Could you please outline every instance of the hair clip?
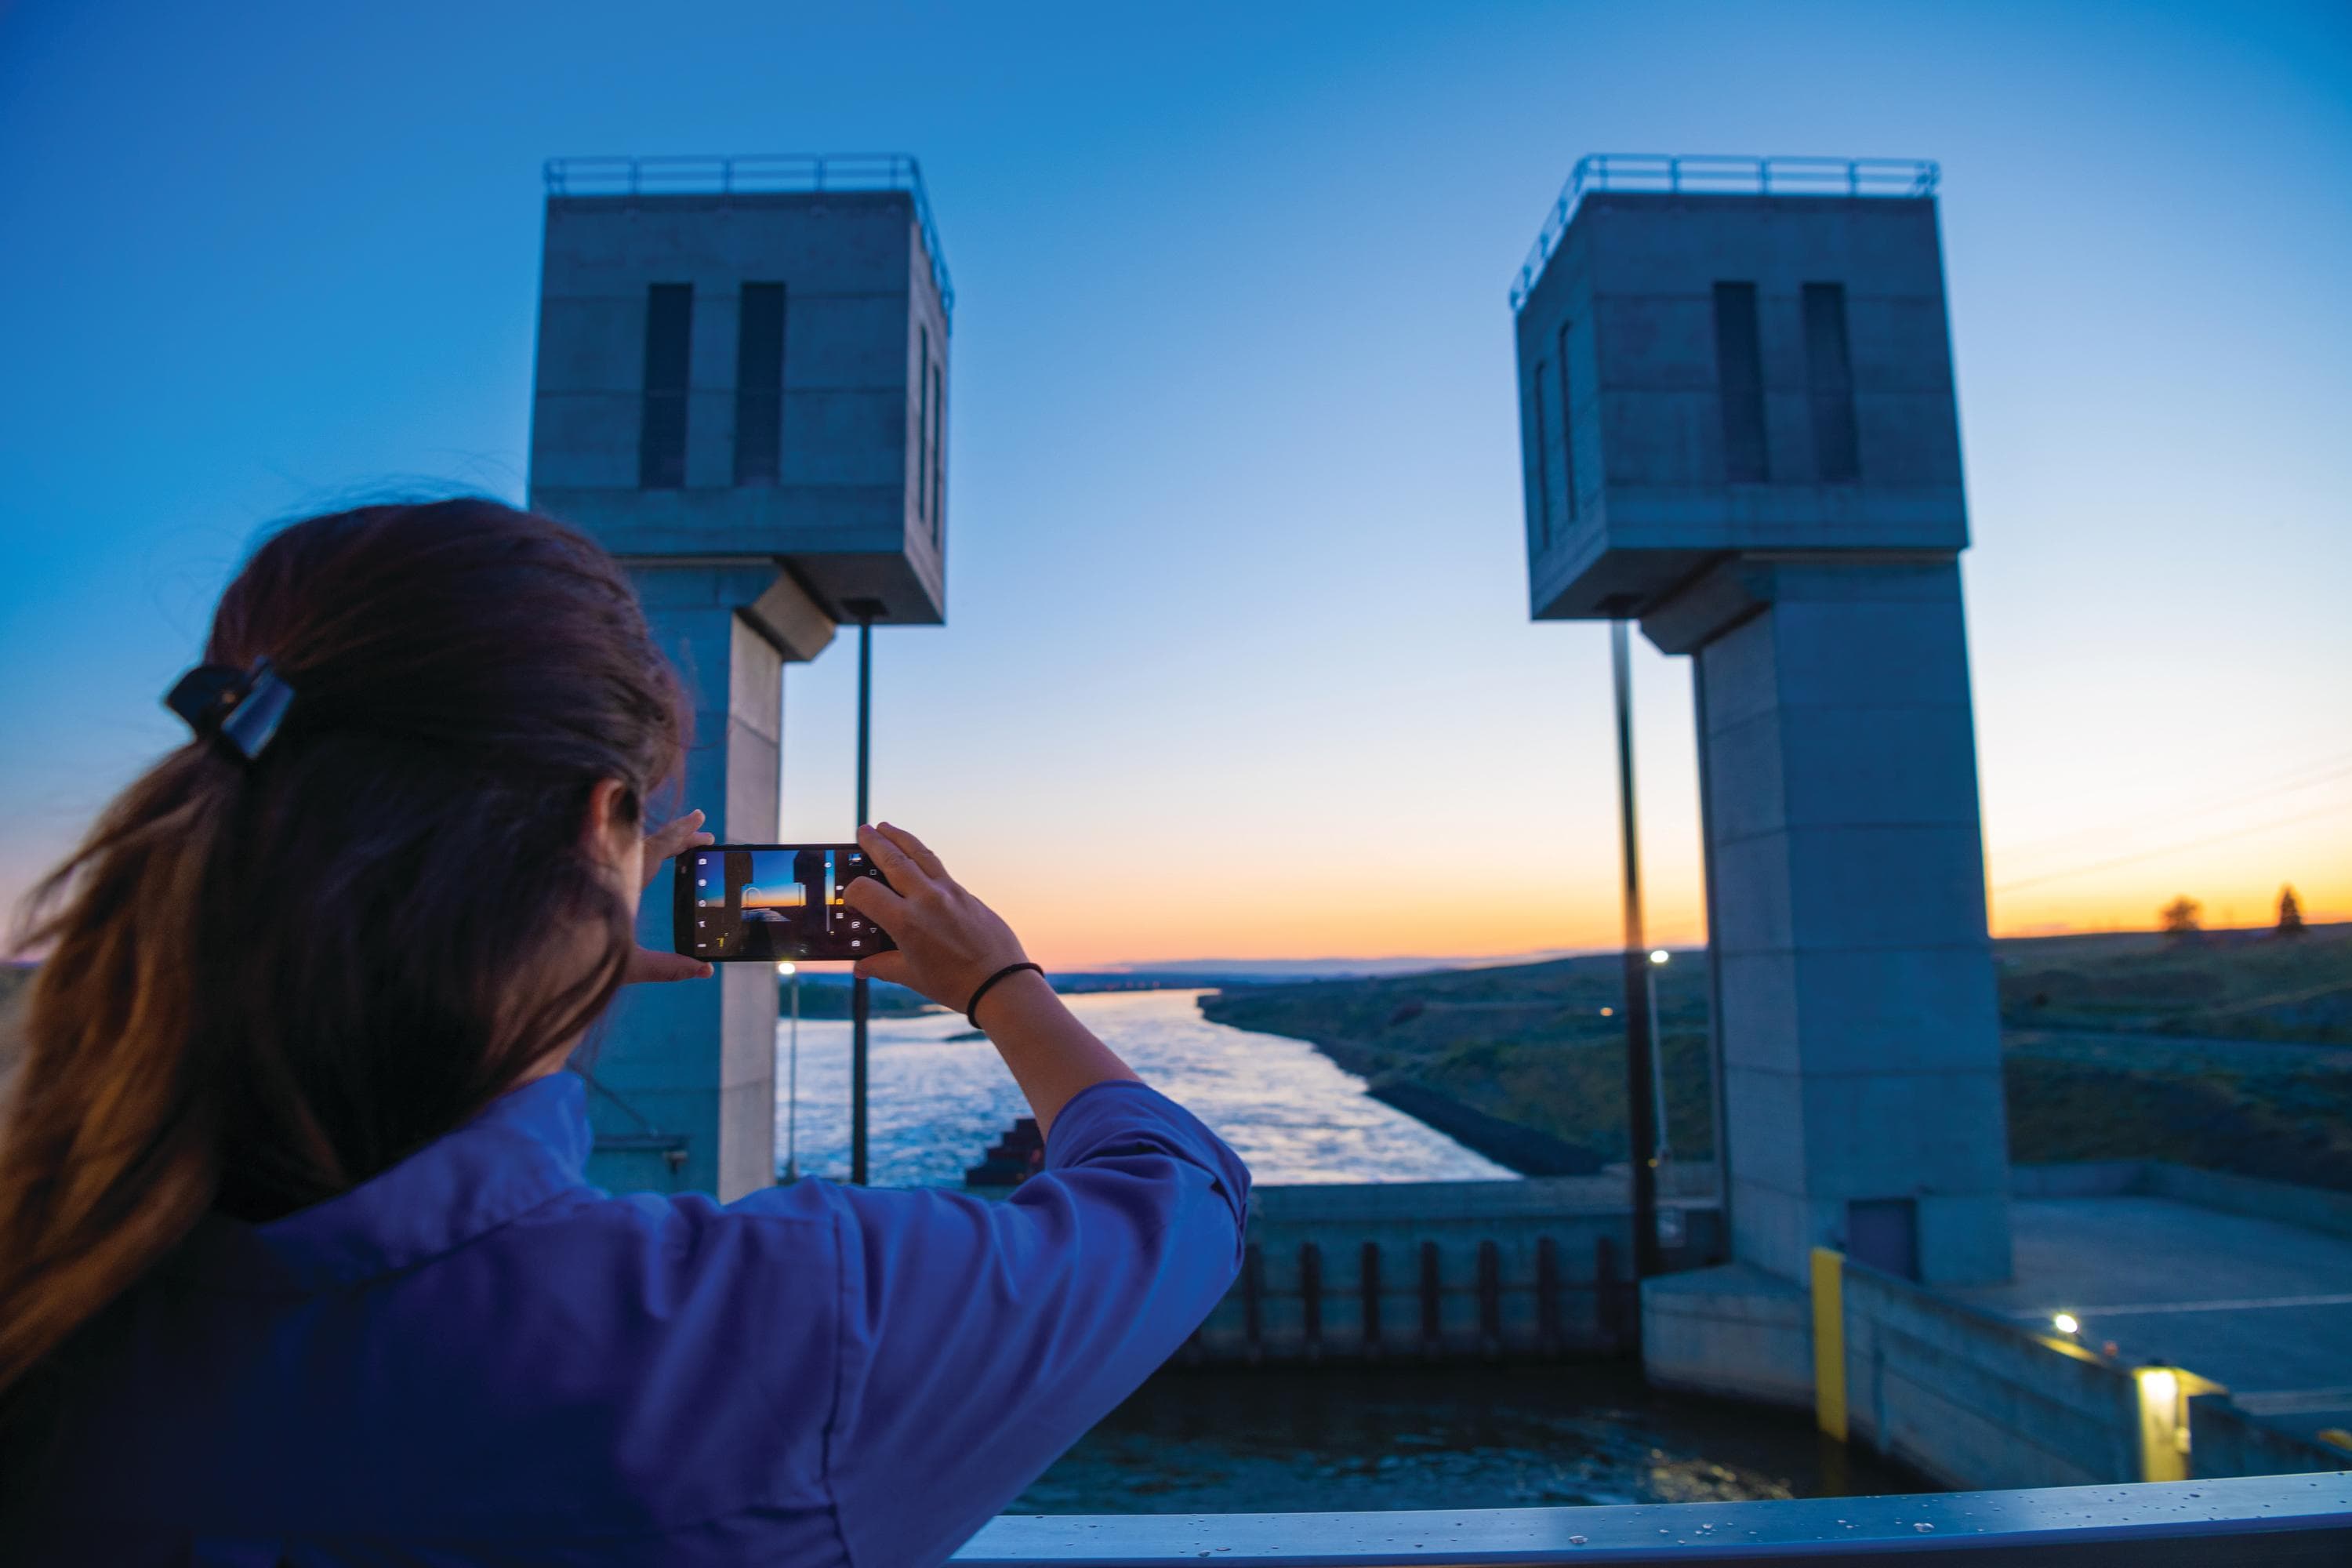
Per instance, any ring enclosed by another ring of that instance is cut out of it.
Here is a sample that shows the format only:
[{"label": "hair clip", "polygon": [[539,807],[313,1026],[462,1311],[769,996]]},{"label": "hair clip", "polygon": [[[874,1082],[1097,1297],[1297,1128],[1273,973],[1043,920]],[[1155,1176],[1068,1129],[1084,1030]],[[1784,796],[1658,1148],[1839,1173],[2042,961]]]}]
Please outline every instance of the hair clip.
[{"label": "hair clip", "polygon": [[267,658],[262,658],[248,671],[220,665],[199,665],[185,673],[164,698],[164,704],[184,720],[198,738],[217,741],[248,763],[259,755],[276,733],[294,697],[294,689],[277,674]]}]

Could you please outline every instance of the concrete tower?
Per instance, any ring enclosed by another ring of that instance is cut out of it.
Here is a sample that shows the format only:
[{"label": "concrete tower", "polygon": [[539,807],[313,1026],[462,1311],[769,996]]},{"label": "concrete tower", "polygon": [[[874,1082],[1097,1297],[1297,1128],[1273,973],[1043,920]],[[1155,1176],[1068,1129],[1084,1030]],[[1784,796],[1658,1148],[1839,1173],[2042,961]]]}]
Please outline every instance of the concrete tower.
[{"label": "concrete tower", "polygon": [[1998,1018],[1987,927],[1970,698],[1957,557],[1968,541],[1932,165],[1871,162],[1589,158],[1580,164],[1515,291],[1532,615],[1538,618],[1633,618],[1659,648],[1694,660],[1729,1215],[1735,1258],[1796,1280],[1815,1244],[1934,1283],[1981,1282],[2008,1275],[2007,1166]]},{"label": "concrete tower", "polygon": [[[723,841],[773,841],[779,827],[782,665],[816,657],[842,622],[936,624],[944,620],[944,408],[951,290],[915,161],[888,157],[563,160],[549,163],[530,502],[589,531],[624,561],[692,698],[697,725],[684,793]],[[767,965],[734,964],[714,983],[651,988],[625,995],[591,1066],[597,1142],[591,1177],[612,1189],[703,1190],[728,1199],[773,1181],[775,976]],[[647,898],[640,934],[648,946],[671,945],[669,900]]]}]

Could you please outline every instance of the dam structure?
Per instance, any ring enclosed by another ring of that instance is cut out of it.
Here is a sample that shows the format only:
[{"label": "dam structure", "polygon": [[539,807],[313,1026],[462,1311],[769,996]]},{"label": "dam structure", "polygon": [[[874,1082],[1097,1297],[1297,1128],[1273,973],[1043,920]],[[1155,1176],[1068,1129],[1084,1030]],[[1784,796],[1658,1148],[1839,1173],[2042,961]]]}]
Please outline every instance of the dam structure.
[{"label": "dam structure", "polygon": [[[623,561],[658,638],[688,685],[696,725],[681,796],[722,842],[773,842],[779,829],[782,666],[819,656],[842,624],[934,625],[946,619],[945,426],[951,287],[916,160],[887,155],[555,159],[548,163],[529,503],[583,528]],[[765,964],[724,964],[711,984],[636,987],[620,1000],[588,1070],[596,1136],[590,1177],[611,1190],[710,1191],[725,1201],[774,1182],[776,977]],[[639,940],[662,951],[673,943],[668,899],[644,900]]]}]

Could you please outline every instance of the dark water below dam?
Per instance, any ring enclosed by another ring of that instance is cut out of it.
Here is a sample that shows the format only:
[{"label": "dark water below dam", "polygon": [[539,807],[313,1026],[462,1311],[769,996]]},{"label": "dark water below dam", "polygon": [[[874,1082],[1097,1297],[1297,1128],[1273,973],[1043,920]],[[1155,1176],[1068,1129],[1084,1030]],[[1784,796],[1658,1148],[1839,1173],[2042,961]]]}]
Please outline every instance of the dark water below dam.
[{"label": "dark water below dam", "polygon": [[1013,1513],[1341,1511],[1736,1500],[1937,1490],[1913,1473],[1822,1439],[1808,1416],[1651,1391],[1627,1362],[1593,1361],[1480,1366],[1171,1369],[1160,1374],[1086,1436],[1011,1507]]}]

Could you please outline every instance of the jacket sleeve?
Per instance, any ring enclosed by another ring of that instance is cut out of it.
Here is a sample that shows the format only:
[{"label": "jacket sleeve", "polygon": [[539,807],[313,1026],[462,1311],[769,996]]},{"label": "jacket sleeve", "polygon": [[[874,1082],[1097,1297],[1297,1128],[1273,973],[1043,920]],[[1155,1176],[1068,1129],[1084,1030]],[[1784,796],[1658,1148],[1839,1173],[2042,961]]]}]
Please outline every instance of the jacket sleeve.
[{"label": "jacket sleeve", "polygon": [[1001,1203],[950,1193],[836,1189],[842,1289],[840,1384],[826,1468],[843,1535],[856,1568],[940,1563],[1171,1355],[1213,1307],[1239,1271],[1249,1176],[1239,1158],[1192,1114],[1142,1084],[1114,1081],[1082,1091],[1054,1122],[1045,1169]]}]

